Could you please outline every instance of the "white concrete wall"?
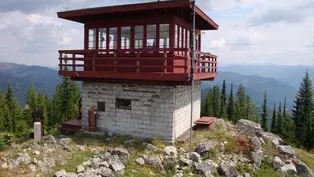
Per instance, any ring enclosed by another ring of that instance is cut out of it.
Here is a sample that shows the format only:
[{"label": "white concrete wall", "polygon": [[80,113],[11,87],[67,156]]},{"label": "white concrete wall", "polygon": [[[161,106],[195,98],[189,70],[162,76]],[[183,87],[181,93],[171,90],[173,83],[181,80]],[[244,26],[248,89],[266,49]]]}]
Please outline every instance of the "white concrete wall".
[{"label": "white concrete wall", "polygon": [[[191,106],[191,86],[181,85],[176,87],[175,97],[176,97],[175,101],[175,105],[173,129],[174,137],[176,138],[183,134],[184,133],[190,128]],[[201,98],[201,83],[200,81],[196,81],[194,86],[193,103],[193,122],[200,118]]]},{"label": "white concrete wall", "polygon": [[[82,85],[82,112],[83,128],[88,129],[88,110],[91,106],[97,108],[97,102],[102,101],[106,103],[106,108],[105,112],[98,112],[97,126],[98,130],[103,131],[133,136],[143,138],[153,138],[157,137],[168,141],[172,141],[183,133],[188,130],[190,123],[190,86],[179,85],[177,86],[153,85],[118,84],[108,83],[96,83],[84,82]],[[200,82],[196,82],[194,96],[194,120],[199,118],[200,114]],[[116,98],[128,99],[132,100],[131,110],[116,109]]]}]

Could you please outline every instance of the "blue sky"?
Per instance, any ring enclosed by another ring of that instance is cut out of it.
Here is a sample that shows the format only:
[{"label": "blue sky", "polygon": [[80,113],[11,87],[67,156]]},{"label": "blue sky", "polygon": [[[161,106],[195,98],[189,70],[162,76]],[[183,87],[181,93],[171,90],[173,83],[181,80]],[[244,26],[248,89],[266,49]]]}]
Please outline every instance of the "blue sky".
[{"label": "blue sky", "polygon": [[[274,1],[268,0],[198,0],[197,5],[204,11],[215,21],[220,25],[219,31],[208,31],[203,35],[202,46],[203,51],[210,52],[214,54],[218,54],[220,64],[263,64],[267,63],[281,65],[313,65],[313,0],[302,0],[294,1],[278,0]],[[0,1],[0,61],[22,63],[22,64],[48,66],[52,67],[57,65],[58,50],[61,44],[62,49],[83,49],[83,25],[61,20],[56,17],[56,12],[65,10],[65,8],[72,9],[91,7],[106,6],[118,4],[148,2],[144,0],[46,0],[27,0],[23,1],[17,0]]]}]

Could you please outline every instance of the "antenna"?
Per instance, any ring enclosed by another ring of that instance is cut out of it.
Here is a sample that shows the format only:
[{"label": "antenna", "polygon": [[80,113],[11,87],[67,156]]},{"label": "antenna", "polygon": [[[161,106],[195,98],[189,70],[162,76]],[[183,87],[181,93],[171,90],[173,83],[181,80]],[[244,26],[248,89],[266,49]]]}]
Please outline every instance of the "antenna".
[{"label": "antenna", "polygon": [[192,147],[192,132],[193,114],[193,103],[194,83],[194,72],[195,48],[195,1],[197,0],[191,0],[192,8],[192,30],[191,28],[192,34],[192,38],[190,43],[191,45],[191,72],[190,76],[191,82],[191,109],[190,126],[190,136],[189,153],[191,159]]}]

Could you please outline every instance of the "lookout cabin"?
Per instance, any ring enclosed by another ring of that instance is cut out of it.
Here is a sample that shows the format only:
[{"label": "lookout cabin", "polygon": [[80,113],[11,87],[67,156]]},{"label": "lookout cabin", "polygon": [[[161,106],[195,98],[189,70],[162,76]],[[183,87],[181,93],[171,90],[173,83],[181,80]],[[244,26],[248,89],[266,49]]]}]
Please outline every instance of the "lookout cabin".
[{"label": "lookout cabin", "polygon": [[[191,58],[192,21],[193,7],[190,0],[165,1],[91,8],[59,12],[57,17],[79,23],[84,24],[84,48],[77,50],[59,50],[59,76],[69,77],[73,80],[82,81],[82,129],[88,129],[89,125],[88,109],[96,108],[96,123],[97,131],[129,135],[142,138],[158,137],[165,140],[173,141],[189,130],[190,118],[192,56]],[[209,30],[218,30],[218,25],[199,8],[195,5],[195,61],[194,74],[195,86],[193,95],[194,103],[193,120],[200,118],[200,93],[202,80],[214,80],[217,74],[217,56],[210,53],[201,52],[201,45],[202,31]]]}]

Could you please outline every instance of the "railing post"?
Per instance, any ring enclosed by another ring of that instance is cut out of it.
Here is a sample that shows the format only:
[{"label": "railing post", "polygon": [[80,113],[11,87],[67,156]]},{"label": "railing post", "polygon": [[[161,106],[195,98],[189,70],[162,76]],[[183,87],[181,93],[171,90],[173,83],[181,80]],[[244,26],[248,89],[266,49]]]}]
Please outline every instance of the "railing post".
[{"label": "railing post", "polygon": [[139,68],[140,64],[140,52],[137,53],[137,57],[136,66],[137,64],[136,72],[139,73],[140,73],[140,66]]},{"label": "railing post", "polygon": [[75,54],[74,52],[72,55],[72,71],[76,71],[76,67],[75,64],[76,66]]},{"label": "railing post", "polygon": [[117,72],[117,62],[118,56],[117,58],[117,53],[115,51],[114,55],[115,59],[114,60],[114,72]]},{"label": "railing post", "polygon": [[168,52],[164,51],[164,73],[167,73],[167,53]]},{"label": "railing post", "polygon": [[59,71],[62,71],[62,54],[59,50]]}]

